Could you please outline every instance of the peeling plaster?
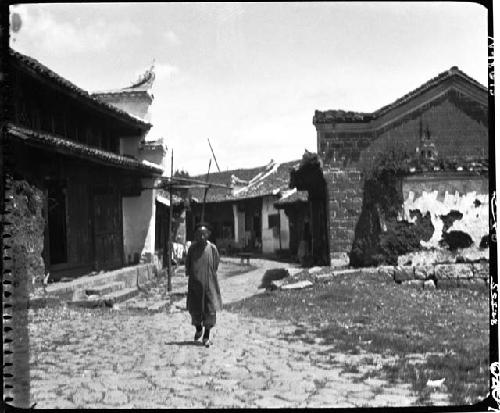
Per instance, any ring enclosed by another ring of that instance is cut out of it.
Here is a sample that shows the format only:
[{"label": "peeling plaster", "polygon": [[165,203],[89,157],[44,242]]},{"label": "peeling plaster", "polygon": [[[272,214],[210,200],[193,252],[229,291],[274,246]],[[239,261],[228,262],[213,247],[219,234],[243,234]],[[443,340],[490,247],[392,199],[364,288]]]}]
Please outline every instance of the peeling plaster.
[{"label": "peeling plaster", "polygon": [[[408,198],[404,200],[403,211],[402,216],[398,217],[399,220],[405,220],[412,223],[416,222],[417,217],[411,215],[410,211],[414,210],[418,210],[425,216],[429,211],[434,230],[432,237],[427,241],[420,242],[423,247],[428,249],[433,248],[440,248],[439,242],[442,240],[442,235],[444,224],[441,216],[449,214],[453,209],[463,214],[463,218],[453,222],[453,225],[445,232],[456,231],[461,231],[469,235],[473,241],[473,247],[479,247],[482,237],[488,233],[488,194],[477,194],[475,190],[462,195],[457,191],[453,194],[446,191],[442,201],[439,196],[439,191],[423,191],[420,197],[415,197],[415,192],[410,190],[408,193]],[[479,206],[476,200],[480,202]]]}]

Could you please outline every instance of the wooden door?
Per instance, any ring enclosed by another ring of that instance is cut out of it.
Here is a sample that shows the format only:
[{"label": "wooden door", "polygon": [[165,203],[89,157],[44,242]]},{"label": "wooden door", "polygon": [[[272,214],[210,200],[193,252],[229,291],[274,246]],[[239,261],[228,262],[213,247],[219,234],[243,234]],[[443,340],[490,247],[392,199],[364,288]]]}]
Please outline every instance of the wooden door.
[{"label": "wooden door", "polygon": [[122,221],[122,217],[121,198],[115,193],[110,192],[106,193],[98,193],[94,194],[93,202],[94,212],[94,261],[96,270],[111,269],[121,266],[123,262]]}]

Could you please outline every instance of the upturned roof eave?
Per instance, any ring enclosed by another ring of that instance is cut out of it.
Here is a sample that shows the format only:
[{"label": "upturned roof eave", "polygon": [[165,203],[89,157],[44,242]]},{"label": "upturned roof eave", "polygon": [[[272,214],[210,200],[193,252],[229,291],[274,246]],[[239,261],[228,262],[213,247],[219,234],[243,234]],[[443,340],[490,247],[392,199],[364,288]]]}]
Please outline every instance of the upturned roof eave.
[{"label": "upturned roof eave", "polygon": [[64,93],[74,98],[96,110],[111,116],[120,121],[125,123],[129,126],[137,128],[145,132],[152,128],[151,124],[109,104],[101,100],[68,80],[64,78],[35,59],[10,48],[10,56],[16,59],[16,62],[29,73],[37,76],[48,84],[57,88]]}]

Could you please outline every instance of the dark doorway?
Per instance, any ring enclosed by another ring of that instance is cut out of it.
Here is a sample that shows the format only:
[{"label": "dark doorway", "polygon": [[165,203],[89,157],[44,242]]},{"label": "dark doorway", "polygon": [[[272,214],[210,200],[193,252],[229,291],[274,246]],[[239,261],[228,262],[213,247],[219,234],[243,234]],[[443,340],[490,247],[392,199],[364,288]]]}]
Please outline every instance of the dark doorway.
[{"label": "dark doorway", "polygon": [[308,256],[306,260],[312,265],[329,265],[329,245],[328,241],[327,216],[328,211],[327,206],[327,187],[326,183],[318,156],[312,153],[306,152],[298,169],[291,171],[290,180],[290,188],[294,187],[300,190],[308,192],[308,219],[304,219],[304,227],[301,241],[305,242],[307,246]]},{"label": "dark doorway", "polygon": [[54,181],[48,181],[47,198],[47,216],[48,226],[50,263],[53,264],[67,263],[67,202],[66,185],[65,181]]}]

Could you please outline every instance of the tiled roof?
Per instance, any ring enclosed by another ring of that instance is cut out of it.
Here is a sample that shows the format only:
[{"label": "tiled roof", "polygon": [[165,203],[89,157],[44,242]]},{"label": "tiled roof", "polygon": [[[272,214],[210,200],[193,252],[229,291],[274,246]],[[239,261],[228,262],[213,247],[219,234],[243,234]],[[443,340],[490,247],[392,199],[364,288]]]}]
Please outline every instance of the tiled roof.
[{"label": "tiled roof", "polygon": [[341,122],[345,123],[358,122],[367,122],[373,119],[373,115],[369,113],[358,112],[339,110],[332,110],[322,111],[316,110],[313,120],[314,124],[319,123]]},{"label": "tiled roof", "polygon": [[137,81],[132,83],[132,85],[124,88],[107,90],[103,91],[96,91],[91,94],[96,96],[103,95],[130,94],[128,93],[148,93],[152,86],[155,79],[154,66],[145,71],[145,73],[141,75]]},{"label": "tiled roof", "polygon": [[[215,202],[254,198],[269,195],[276,195],[280,196],[283,192],[289,190],[290,171],[300,164],[300,160],[296,160],[289,162],[280,164],[276,163],[271,163],[267,165],[249,169],[240,169],[210,174],[209,179],[209,183],[216,183],[228,185],[233,185],[232,176],[236,177],[241,182],[245,182],[238,185],[234,185],[234,190],[211,187],[207,192],[206,202]],[[203,201],[204,188],[193,188],[190,195],[199,202]],[[205,180],[206,175],[201,175],[194,178]]]},{"label": "tiled roof", "polygon": [[402,105],[418,95],[434,87],[438,84],[452,77],[456,76],[460,77],[485,92],[487,92],[487,88],[480,83],[463,72],[456,65],[439,74],[435,77],[391,103],[379,109],[372,113],[367,113],[338,110],[330,110],[322,111],[316,110],[313,119],[313,124],[318,124],[334,122],[350,123],[355,122],[368,122],[381,116],[398,106]]},{"label": "tiled roof", "polygon": [[111,114],[140,128],[143,130],[149,130],[152,125],[145,121],[111,105],[92,95],[59,75],[33,58],[10,49],[10,55],[23,65],[35,71],[35,72],[67,90],[77,94],[82,100],[94,106],[105,110]]},{"label": "tiled roof", "polygon": [[7,124],[7,135],[11,138],[16,139],[30,145],[53,151],[86,159],[90,161],[108,165],[118,166],[118,167],[146,172],[149,174],[162,174],[164,169],[154,164],[141,162],[135,159],[120,155],[100,149],[90,147],[81,143],[72,141],[53,135],[36,131],[16,125],[11,124]]}]

